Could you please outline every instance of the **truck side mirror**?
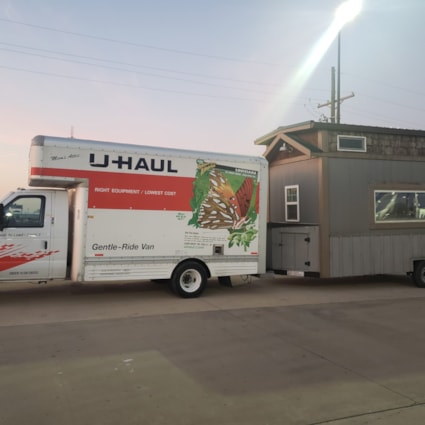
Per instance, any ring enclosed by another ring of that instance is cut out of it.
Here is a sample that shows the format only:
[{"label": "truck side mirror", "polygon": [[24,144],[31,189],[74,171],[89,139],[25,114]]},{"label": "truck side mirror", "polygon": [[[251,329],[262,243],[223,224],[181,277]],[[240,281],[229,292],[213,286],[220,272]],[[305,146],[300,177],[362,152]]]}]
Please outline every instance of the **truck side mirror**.
[{"label": "truck side mirror", "polygon": [[0,204],[0,231],[3,231],[4,227],[5,229],[5,224],[4,209],[4,205],[2,204]]}]

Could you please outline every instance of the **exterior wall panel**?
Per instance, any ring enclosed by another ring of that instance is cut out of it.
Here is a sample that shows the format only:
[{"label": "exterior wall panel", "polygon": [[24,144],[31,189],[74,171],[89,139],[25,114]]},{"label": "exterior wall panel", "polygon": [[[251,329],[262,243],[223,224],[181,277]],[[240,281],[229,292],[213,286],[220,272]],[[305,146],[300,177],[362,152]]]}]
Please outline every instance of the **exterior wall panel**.
[{"label": "exterior wall panel", "polygon": [[374,223],[371,223],[373,215],[371,193],[372,188],[378,185],[387,185],[393,183],[394,185],[409,184],[422,185],[425,190],[425,162],[400,161],[339,158],[329,158],[329,199],[330,235],[352,235],[360,234],[370,231]]},{"label": "exterior wall panel", "polygon": [[387,235],[339,236],[330,237],[331,254],[330,258],[331,268],[331,277],[355,276],[385,274],[405,274],[413,271],[412,266],[414,258],[423,258],[424,254],[425,240],[425,234],[389,234]]},{"label": "exterior wall panel", "polygon": [[281,223],[285,222],[285,216],[284,187],[290,185],[299,185],[300,219],[300,224],[317,224],[319,221],[319,199],[318,176],[319,158],[309,160],[273,166],[269,168],[270,178],[270,197],[269,201],[270,209],[270,222]]}]

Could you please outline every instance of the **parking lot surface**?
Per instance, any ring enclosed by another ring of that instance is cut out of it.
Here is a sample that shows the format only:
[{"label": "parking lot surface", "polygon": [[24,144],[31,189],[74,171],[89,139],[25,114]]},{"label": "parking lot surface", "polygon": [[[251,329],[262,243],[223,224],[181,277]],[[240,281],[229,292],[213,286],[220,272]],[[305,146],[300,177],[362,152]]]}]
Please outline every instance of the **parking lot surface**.
[{"label": "parking lot surface", "polygon": [[387,277],[325,280],[267,276],[259,279],[234,279],[234,288],[222,287],[213,279],[202,298],[185,300],[174,297],[166,286],[149,282],[134,284],[94,284],[74,285],[63,283],[38,286],[4,283],[0,288],[0,425],[37,424],[207,424],[304,424],[358,425],[363,424],[408,425],[423,424],[425,415],[425,336],[422,328],[425,320],[425,291],[414,287],[406,277]]}]

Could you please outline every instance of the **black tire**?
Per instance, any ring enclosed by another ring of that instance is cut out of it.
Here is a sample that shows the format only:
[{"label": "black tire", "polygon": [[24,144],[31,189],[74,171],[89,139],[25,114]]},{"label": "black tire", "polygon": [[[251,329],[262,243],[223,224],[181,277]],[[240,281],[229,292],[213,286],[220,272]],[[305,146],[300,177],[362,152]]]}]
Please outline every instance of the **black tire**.
[{"label": "black tire", "polygon": [[201,265],[193,261],[189,261],[178,266],[174,272],[171,281],[171,287],[176,294],[183,298],[194,298],[200,296],[205,289],[208,277],[205,268]]},{"label": "black tire", "polygon": [[220,285],[228,287],[232,287],[233,286],[232,284],[231,277],[229,276],[221,276],[217,278],[219,279],[218,280]]},{"label": "black tire", "polygon": [[421,288],[425,288],[425,261],[421,261],[417,263],[416,264],[414,269],[413,278],[414,282],[417,287]]}]

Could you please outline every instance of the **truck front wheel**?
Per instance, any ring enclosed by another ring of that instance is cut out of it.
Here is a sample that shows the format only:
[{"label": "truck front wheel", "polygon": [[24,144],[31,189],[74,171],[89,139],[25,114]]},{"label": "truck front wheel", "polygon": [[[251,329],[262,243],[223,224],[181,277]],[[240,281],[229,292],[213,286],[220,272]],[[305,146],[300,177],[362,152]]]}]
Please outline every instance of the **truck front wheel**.
[{"label": "truck front wheel", "polygon": [[174,272],[171,281],[171,287],[175,293],[184,298],[191,298],[198,297],[205,289],[207,281],[207,274],[205,268],[201,265],[195,262],[189,262],[179,265]]},{"label": "truck front wheel", "polygon": [[415,264],[415,266],[413,276],[414,282],[416,286],[421,288],[425,288],[425,261],[421,261]]}]

